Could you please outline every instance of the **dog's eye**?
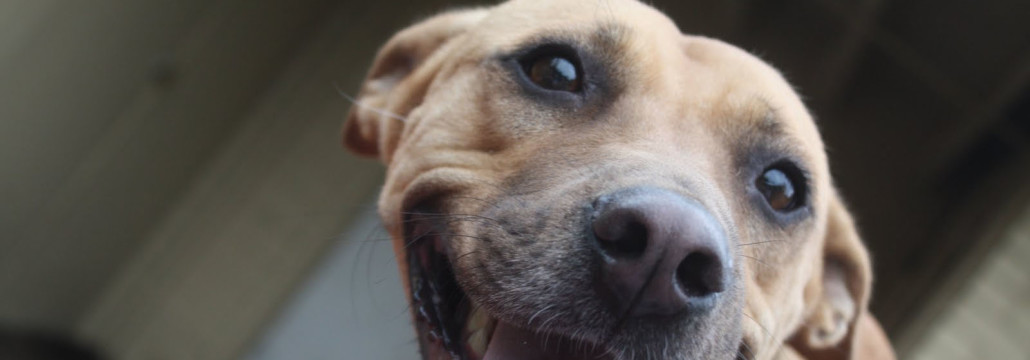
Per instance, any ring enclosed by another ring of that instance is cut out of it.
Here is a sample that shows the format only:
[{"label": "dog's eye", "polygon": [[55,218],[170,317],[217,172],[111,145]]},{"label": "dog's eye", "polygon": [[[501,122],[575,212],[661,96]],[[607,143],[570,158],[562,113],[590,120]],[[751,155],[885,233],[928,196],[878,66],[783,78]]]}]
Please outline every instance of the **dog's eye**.
[{"label": "dog's eye", "polygon": [[582,82],[580,68],[574,58],[561,55],[547,54],[535,57],[528,61],[523,62],[523,70],[531,81],[538,86],[545,89],[551,90],[571,92],[577,92],[581,90]]},{"label": "dog's eye", "polygon": [[782,212],[787,212],[795,209],[803,205],[804,188],[805,184],[801,179],[800,171],[794,166],[790,164],[777,164],[765,170],[755,181],[755,185],[765,198],[768,203],[774,210]]}]

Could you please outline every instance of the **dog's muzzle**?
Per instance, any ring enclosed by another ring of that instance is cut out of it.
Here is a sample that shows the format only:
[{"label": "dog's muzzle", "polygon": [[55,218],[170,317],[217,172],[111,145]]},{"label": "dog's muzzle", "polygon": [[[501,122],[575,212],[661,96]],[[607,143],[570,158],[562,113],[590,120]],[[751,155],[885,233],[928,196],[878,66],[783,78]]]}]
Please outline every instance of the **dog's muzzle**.
[{"label": "dog's muzzle", "polygon": [[[581,238],[588,242],[585,248],[595,258],[591,294],[607,307],[607,314],[620,322],[654,323],[657,328],[682,322],[702,319],[717,306],[723,292],[731,286],[732,260],[722,226],[702,204],[669,190],[650,187],[635,187],[615,191],[597,197],[585,213],[586,223]],[[559,340],[565,335],[548,333],[549,329],[524,329],[497,319],[473,304],[455,278],[452,262],[443,239],[450,234],[443,219],[453,219],[453,215],[433,215],[410,218],[407,243],[412,296],[421,333],[428,334],[422,341],[426,358],[485,359],[606,359],[604,346],[590,347]]]},{"label": "dog's muzzle", "polygon": [[613,313],[631,317],[702,315],[713,307],[719,295],[727,286],[732,265],[728,252],[724,233],[715,218],[699,204],[671,191],[655,188],[630,188],[602,196],[596,202],[592,231],[602,263],[597,279],[598,292],[610,306]]}]

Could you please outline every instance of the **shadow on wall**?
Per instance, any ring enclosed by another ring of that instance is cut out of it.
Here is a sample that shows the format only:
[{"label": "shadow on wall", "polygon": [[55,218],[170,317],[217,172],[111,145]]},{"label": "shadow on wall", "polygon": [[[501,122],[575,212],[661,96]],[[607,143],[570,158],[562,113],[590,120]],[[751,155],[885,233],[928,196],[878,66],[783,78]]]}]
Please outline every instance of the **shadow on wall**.
[{"label": "shadow on wall", "polygon": [[83,344],[66,335],[60,333],[34,330],[0,327],[0,359],[9,360],[101,360],[106,358],[90,346]]}]

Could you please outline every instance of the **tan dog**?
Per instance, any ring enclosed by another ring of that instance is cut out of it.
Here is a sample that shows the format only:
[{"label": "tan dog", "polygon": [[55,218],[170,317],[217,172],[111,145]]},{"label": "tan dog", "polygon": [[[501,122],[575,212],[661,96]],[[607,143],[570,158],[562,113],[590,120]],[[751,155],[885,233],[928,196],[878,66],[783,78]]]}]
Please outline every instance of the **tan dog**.
[{"label": "tan dog", "polygon": [[832,185],[822,141],[805,107],[777,71],[745,52],[713,39],[683,35],[667,17],[640,2],[621,0],[516,0],[491,8],[448,12],[401,31],[382,48],[344,128],[344,144],[360,154],[379,157],[387,166],[387,178],[379,203],[380,216],[392,237],[414,313],[423,356],[428,359],[792,359],[885,359],[894,357],[882,332],[866,311],[871,279],[869,260],[847,212]]}]

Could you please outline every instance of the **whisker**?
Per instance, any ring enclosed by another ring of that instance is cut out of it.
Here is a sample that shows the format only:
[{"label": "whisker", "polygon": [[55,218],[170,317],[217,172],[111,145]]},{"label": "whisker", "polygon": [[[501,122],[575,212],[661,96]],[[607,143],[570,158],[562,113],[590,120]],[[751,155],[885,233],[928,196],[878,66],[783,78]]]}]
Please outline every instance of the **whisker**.
[{"label": "whisker", "polygon": [[405,215],[413,215],[412,218],[402,221],[402,223],[409,223],[421,220],[434,219],[448,219],[445,224],[448,225],[463,221],[472,222],[478,222],[481,224],[491,226],[495,228],[507,231],[509,231],[500,220],[486,216],[474,214],[460,214],[438,213],[406,212],[401,213]]},{"label": "whisker", "polygon": [[760,322],[755,319],[751,316],[747,314],[747,312],[742,310],[741,313],[744,316],[750,319],[764,331],[766,335],[766,340],[773,338],[773,334]]},{"label": "whisker", "polygon": [[419,218],[412,218],[404,221],[401,223],[408,223],[420,220],[424,217],[425,218],[433,219],[438,218],[449,218],[459,220],[466,218],[470,218],[490,221],[492,222],[499,223],[500,221],[496,219],[485,216],[473,214],[460,214],[438,213],[405,212],[402,212],[403,215],[416,215],[421,217]]},{"label": "whisker", "polygon": [[433,234],[436,235],[454,237],[458,237],[469,238],[479,240],[486,242],[489,242],[490,240],[489,238],[481,237],[477,236],[460,234],[450,233],[439,233],[437,234]]},{"label": "whisker", "polygon": [[455,263],[458,263],[461,259],[469,255],[471,255],[475,253],[477,253],[477,251],[473,250],[470,251],[465,253],[455,257],[456,258],[452,261]]},{"label": "whisker", "polygon": [[531,316],[527,322],[527,324],[532,325],[535,318],[542,313],[545,312],[555,305],[556,304],[551,304],[544,307],[537,311]]},{"label": "whisker", "polygon": [[776,266],[771,265],[764,262],[755,257],[742,254],[739,254],[739,256],[747,258],[752,260],[762,265],[772,268],[776,269]]},{"label": "whisker", "polygon": [[749,243],[739,244],[737,245],[738,247],[754,245],[762,244],[766,243],[783,242],[783,240],[768,240],[766,241],[761,241]]},{"label": "whisker", "polygon": [[398,114],[391,112],[387,110],[374,107],[363,103],[357,99],[351,96],[346,93],[339,87],[338,83],[334,82],[333,84],[339,95],[350,102],[354,105],[359,107],[373,112],[383,116],[403,122],[407,122],[407,118]]},{"label": "whisker", "polygon": [[367,243],[386,242],[391,241],[394,239],[391,237],[386,237],[382,238],[371,238],[360,241],[363,243]]},{"label": "whisker", "polygon": [[[475,197],[467,196],[454,196],[450,199],[465,199],[478,201],[487,205],[488,209],[489,208],[497,209],[497,203],[488,200]],[[495,184],[483,181],[479,184],[489,187],[493,188],[503,194],[506,192],[506,189],[502,187]],[[516,196],[513,194],[507,198],[517,200],[523,208],[530,208],[529,204],[520,196]],[[521,195],[526,195],[524,194],[518,194]]]},{"label": "whisker", "polygon": [[[358,284],[357,276],[361,257],[366,245],[368,244],[367,238],[371,238],[375,233],[374,231],[369,231],[366,236],[366,240],[360,242],[355,254],[356,258],[350,265],[351,266],[349,283],[351,288],[357,288]],[[357,306],[355,305],[357,302],[357,291],[349,291],[350,295],[351,309],[351,318],[358,318]],[[339,236],[342,237],[346,235],[342,234]]]},{"label": "whisker", "polygon": [[425,232],[414,237],[409,241],[404,244],[403,248],[406,249],[408,248],[420,240],[424,237],[429,235],[433,233],[433,230],[429,230]]}]

